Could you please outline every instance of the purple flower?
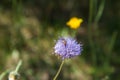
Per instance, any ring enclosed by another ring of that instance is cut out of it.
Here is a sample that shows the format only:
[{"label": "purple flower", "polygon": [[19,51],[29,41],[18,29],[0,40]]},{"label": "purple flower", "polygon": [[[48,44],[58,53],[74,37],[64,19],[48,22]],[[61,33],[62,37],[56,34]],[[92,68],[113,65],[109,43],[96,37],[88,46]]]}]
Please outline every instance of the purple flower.
[{"label": "purple flower", "polygon": [[77,44],[79,43],[74,39],[70,37],[64,37],[63,39],[63,37],[59,39],[56,43],[55,48],[54,46],[55,54],[59,56],[64,60],[65,59],[74,57],[80,55],[82,50],[82,45],[81,44]]}]

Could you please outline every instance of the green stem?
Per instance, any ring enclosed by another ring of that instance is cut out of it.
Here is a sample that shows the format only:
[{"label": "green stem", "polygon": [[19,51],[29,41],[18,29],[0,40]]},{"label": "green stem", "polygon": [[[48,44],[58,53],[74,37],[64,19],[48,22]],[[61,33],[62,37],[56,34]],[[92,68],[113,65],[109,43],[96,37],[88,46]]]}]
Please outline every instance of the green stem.
[{"label": "green stem", "polygon": [[60,72],[65,61],[63,60],[58,70],[58,71],[53,79],[54,80],[56,80]]},{"label": "green stem", "polygon": [[18,72],[19,69],[22,64],[22,61],[20,60],[15,70],[14,70],[9,73],[8,80],[18,80],[19,76],[20,76]]},{"label": "green stem", "polygon": [[108,43],[108,48],[107,52],[108,54],[106,60],[106,64],[108,64],[109,66],[110,62],[110,59],[112,55],[111,55],[114,48],[115,43],[118,33],[116,32],[114,32],[111,39],[110,40],[109,45]]},{"label": "green stem", "polygon": [[89,14],[88,27],[88,39],[91,49],[92,56],[92,60],[94,67],[96,64],[96,58],[95,51],[94,46],[95,48],[94,43],[92,37],[92,29],[91,24],[93,19],[93,15],[94,9],[93,10],[94,5],[92,4],[94,4],[94,0],[90,0],[89,4],[90,2],[89,7]]},{"label": "green stem", "polygon": [[20,60],[15,70],[15,72],[18,72],[19,69],[22,64],[22,61]]},{"label": "green stem", "polygon": [[105,0],[102,0],[97,13],[96,18],[95,16],[95,21],[93,21],[97,24],[99,21],[102,15],[104,8],[105,4]]},{"label": "green stem", "polygon": [[93,0],[90,0],[89,4],[90,2],[89,7],[89,16],[88,25],[90,25],[92,21],[93,15]]},{"label": "green stem", "polygon": [[0,75],[0,80],[2,80],[5,75],[10,71],[8,70],[7,70],[1,74]]}]

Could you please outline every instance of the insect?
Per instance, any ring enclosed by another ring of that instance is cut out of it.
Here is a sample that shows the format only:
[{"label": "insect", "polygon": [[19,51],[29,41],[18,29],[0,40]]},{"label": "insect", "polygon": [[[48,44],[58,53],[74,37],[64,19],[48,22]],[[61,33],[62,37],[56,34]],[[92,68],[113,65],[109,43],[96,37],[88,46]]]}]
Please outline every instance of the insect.
[{"label": "insect", "polygon": [[63,44],[66,46],[66,42],[67,43],[65,39],[62,39]]}]

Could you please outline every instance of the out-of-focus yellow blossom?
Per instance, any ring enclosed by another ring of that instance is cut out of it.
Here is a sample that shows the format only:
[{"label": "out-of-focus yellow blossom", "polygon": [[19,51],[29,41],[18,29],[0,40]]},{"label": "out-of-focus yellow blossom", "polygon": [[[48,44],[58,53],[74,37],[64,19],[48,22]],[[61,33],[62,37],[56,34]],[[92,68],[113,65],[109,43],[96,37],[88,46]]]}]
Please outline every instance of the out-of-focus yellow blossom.
[{"label": "out-of-focus yellow blossom", "polygon": [[79,28],[81,24],[83,21],[83,19],[75,17],[73,17],[65,24],[68,25],[70,28],[75,29]]}]

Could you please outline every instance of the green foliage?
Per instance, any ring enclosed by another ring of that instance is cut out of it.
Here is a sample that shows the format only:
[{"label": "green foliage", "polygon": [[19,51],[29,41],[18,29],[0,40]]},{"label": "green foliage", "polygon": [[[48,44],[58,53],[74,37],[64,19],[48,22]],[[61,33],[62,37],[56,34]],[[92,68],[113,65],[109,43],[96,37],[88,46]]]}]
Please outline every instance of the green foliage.
[{"label": "green foliage", "polygon": [[[0,80],[7,79],[9,70],[14,69],[19,60],[22,59],[23,63],[19,72],[22,76],[21,75],[22,80],[51,80],[56,72],[60,63],[58,59],[51,54],[55,52],[53,52],[54,40],[59,37],[63,35],[75,35],[79,42],[82,42],[84,48],[81,56],[73,60],[68,60],[64,66],[63,70],[58,78],[61,80],[114,80],[119,80],[120,76],[119,75],[120,60],[119,56],[120,48],[119,50],[120,44],[119,40],[120,38],[120,34],[119,29],[120,31],[120,26],[119,6],[119,0],[114,1],[104,0],[89,0],[89,2],[82,0],[71,0],[63,1],[59,0],[55,1],[55,0],[50,1],[46,0],[25,0],[27,1],[21,0],[1,0],[0,5],[0,60]],[[77,31],[71,30],[65,24],[68,19],[74,16],[82,17],[84,21],[82,26]]]}]

